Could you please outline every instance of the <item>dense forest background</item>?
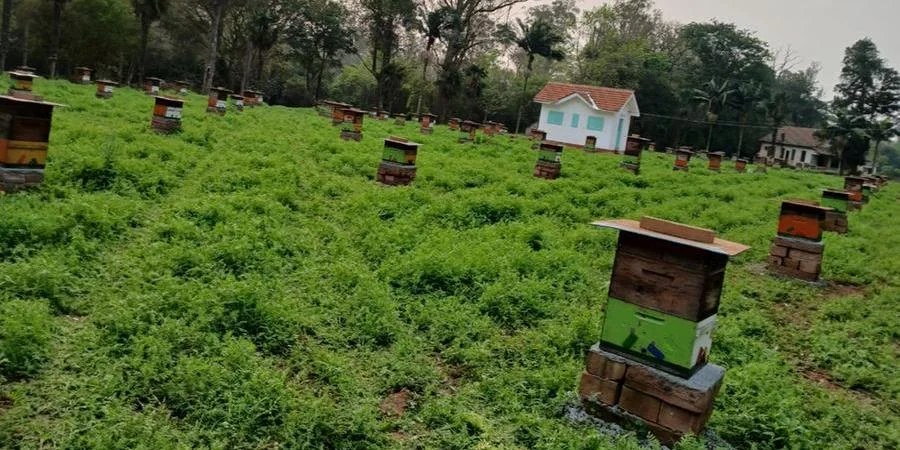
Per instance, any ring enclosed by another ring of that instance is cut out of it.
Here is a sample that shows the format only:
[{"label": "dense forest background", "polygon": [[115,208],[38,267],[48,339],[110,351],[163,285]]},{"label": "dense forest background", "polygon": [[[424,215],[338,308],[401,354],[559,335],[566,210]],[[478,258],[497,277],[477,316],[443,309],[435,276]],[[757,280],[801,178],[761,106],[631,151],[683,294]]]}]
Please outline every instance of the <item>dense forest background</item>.
[{"label": "dense forest background", "polygon": [[889,142],[895,133],[900,76],[884,62],[871,40],[863,39],[844,50],[844,70],[833,105],[822,102],[816,63],[800,68],[791,49],[773,49],[750,30],[719,22],[681,24],[667,21],[651,0],[618,0],[582,12],[573,0],[559,0],[537,6],[518,0],[3,0],[0,61],[7,68],[23,64],[36,67],[40,73],[68,77],[77,65],[95,68],[96,76],[133,84],[147,76],[190,81],[201,92],[216,84],[233,89],[255,88],[263,90],[270,103],[305,107],[327,97],[368,109],[381,108],[394,112],[428,111],[478,120],[496,120],[521,131],[535,121],[539,108],[529,100],[549,80],[635,89],[642,115],[631,128],[663,146],[686,145],[748,156],[759,149],[759,140],[783,125],[818,127],[847,168],[861,164],[874,143]]}]

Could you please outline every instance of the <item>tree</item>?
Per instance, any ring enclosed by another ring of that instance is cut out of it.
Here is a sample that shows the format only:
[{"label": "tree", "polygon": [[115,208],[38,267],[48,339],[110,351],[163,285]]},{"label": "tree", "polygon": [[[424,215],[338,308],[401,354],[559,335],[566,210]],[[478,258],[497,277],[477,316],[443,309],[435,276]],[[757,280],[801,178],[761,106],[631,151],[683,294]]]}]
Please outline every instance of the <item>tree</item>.
[{"label": "tree", "polygon": [[49,59],[50,65],[49,73],[50,78],[56,77],[56,72],[59,54],[61,31],[61,27],[62,13],[65,6],[69,0],[53,0],[53,12],[51,38],[51,54]]},{"label": "tree", "polygon": [[375,78],[377,85],[377,108],[383,108],[387,97],[391,88],[401,84],[403,71],[393,61],[400,44],[398,30],[402,28],[410,28],[416,26],[415,19],[416,6],[414,0],[359,0],[361,5],[370,41],[370,65],[366,66]]},{"label": "tree", "polygon": [[771,157],[774,153],[775,145],[777,141],[777,135],[778,129],[784,125],[787,116],[786,105],[786,95],[780,91],[775,91],[762,103],[769,123],[772,128],[771,140],[772,148],[772,152]]},{"label": "tree", "polygon": [[807,68],[799,71],[783,70],[778,73],[775,80],[775,84],[778,90],[785,93],[787,110],[789,111],[789,122],[796,126],[807,127],[818,127],[823,119],[822,111],[827,107],[821,99],[822,92],[818,85],[817,80],[820,68],[818,64],[814,63]]},{"label": "tree", "polygon": [[140,43],[138,53],[137,77],[139,81],[143,81],[146,64],[147,49],[150,30],[153,24],[159,20],[166,12],[169,6],[169,0],[131,0],[135,15],[138,19],[140,26]]},{"label": "tree", "polygon": [[841,176],[844,172],[846,157],[846,151],[852,142],[859,139],[863,132],[858,126],[865,123],[865,119],[863,116],[855,115],[848,110],[834,104],[833,101],[832,107],[825,114],[825,120],[822,128],[815,133],[817,137],[824,140],[829,143],[833,155],[837,157],[839,162],[838,171]]},{"label": "tree", "polygon": [[201,90],[206,93],[211,88],[214,81],[220,41],[223,27],[225,14],[230,6],[230,0],[206,0],[202,5],[209,28],[209,35],[207,53],[204,63],[204,67]]},{"label": "tree", "polygon": [[694,89],[694,99],[706,105],[706,119],[709,123],[709,126],[705,150],[709,152],[713,130],[718,119],[718,114],[721,108],[725,106],[730,95],[735,92],[728,80],[718,82],[714,79],[712,79],[703,85],[703,89]]},{"label": "tree", "polygon": [[[447,30],[457,28],[459,19],[455,9],[444,6],[434,11],[428,12],[423,27],[427,41],[423,52],[422,83],[424,85],[427,78],[427,72],[431,57],[432,50],[437,40],[442,37]],[[416,114],[421,113],[422,97],[422,90],[419,90],[416,110]]]},{"label": "tree", "polygon": [[9,51],[10,39],[10,31],[12,11],[12,0],[2,0],[2,6],[3,10],[2,15],[2,19],[0,19],[0,70],[6,70],[6,58]]},{"label": "tree", "polygon": [[506,26],[503,30],[506,39],[514,43],[524,54],[527,62],[525,67],[522,97],[519,105],[515,129],[515,134],[519,132],[524,105],[528,101],[527,96],[528,81],[533,69],[533,65],[536,55],[552,60],[562,60],[565,55],[559,47],[564,41],[564,37],[560,34],[548,23],[538,19],[530,23],[525,23],[517,19],[518,30],[514,31]]},{"label": "tree", "polygon": [[742,155],[745,128],[751,114],[760,109],[767,94],[762,84],[757,81],[748,81],[738,85],[734,91],[730,103],[737,110],[739,117],[737,152],[739,159]]},{"label": "tree", "polygon": [[870,128],[866,130],[865,134],[873,143],[874,153],[872,159],[872,173],[873,175],[877,173],[879,147],[881,143],[889,141],[894,137],[900,135],[900,130],[897,129],[897,125],[894,120],[888,119],[881,119],[870,125]]},{"label": "tree", "polygon": [[313,92],[314,99],[319,100],[321,93],[323,77],[328,68],[339,65],[341,55],[353,51],[354,47],[351,33],[347,28],[345,19],[347,12],[343,5],[333,0],[311,0],[306,3],[299,17],[288,30],[288,41],[293,47],[306,71],[307,83],[307,89]]}]

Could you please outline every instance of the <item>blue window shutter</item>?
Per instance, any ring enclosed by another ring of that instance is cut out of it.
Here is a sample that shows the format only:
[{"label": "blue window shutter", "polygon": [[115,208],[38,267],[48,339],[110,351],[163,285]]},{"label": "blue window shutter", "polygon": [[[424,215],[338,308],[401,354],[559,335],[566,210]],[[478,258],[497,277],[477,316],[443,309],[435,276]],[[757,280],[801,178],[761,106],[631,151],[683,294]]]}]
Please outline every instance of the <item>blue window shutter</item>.
[{"label": "blue window shutter", "polygon": [[603,131],[604,125],[604,118],[597,116],[589,116],[587,120],[587,129],[595,131]]},{"label": "blue window shutter", "polygon": [[580,115],[577,113],[573,113],[572,116],[571,123],[571,127],[574,128],[578,128],[580,119]]},{"label": "blue window shutter", "polygon": [[557,125],[562,125],[564,118],[564,113],[559,111],[552,111],[552,110],[548,112],[547,120],[548,124]]}]

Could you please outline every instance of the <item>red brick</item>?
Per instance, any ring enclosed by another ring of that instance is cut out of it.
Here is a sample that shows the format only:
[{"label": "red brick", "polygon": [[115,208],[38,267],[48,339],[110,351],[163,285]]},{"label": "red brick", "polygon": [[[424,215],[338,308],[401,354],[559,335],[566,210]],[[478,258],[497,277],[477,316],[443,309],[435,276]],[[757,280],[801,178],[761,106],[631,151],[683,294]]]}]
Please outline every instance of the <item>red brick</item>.
[{"label": "red brick", "polygon": [[818,275],[821,270],[821,264],[815,261],[811,261],[801,260],[798,269],[801,271],[809,273]]},{"label": "red brick", "polygon": [[587,372],[583,372],[581,378],[579,386],[579,394],[582,400],[596,401],[606,405],[615,405],[618,401],[620,387],[619,383],[602,379]]},{"label": "red brick", "polygon": [[658,420],[661,404],[660,400],[656,398],[637,391],[626,386],[624,386],[621,393],[619,405],[624,410],[645,420],[656,423]]},{"label": "red brick", "polygon": [[658,423],[672,430],[685,434],[690,433],[697,434],[702,429],[705,422],[703,419],[703,414],[694,413],[676,406],[662,403],[660,410]]},{"label": "red brick", "polygon": [[776,245],[773,244],[770,251],[770,255],[774,256],[783,257],[787,256],[788,252],[788,248],[782,246]]}]

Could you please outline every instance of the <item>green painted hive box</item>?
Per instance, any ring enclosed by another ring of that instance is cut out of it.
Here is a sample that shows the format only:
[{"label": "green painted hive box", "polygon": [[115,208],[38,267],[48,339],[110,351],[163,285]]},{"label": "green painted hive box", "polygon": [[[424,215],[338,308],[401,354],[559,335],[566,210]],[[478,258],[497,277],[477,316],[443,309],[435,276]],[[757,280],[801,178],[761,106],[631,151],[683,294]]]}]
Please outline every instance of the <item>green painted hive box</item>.
[{"label": "green painted hive box", "polygon": [[831,190],[824,190],[821,202],[822,206],[831,208],[838,213],[845,214],[847,211],[850,200],[850,193],[848,192]]},{"label": "green painted hive box", "polygon": [[601,345],[629,354],[660,368],[684,376],[688,376],[705,363],[712,343],[712,332],[716,322],[716,315],[712,315],[699,322],[695,322],[672,315],[663,313],[610,297],[608,301],[605,320],[601,337]]},{"label": "green painted hive box", "polygon": [[554,144],[545,142],[541,142],[539,149],[539,160],[548,162],[557,163],[561,162],[561,156],[563,149],[562,145]]}]

